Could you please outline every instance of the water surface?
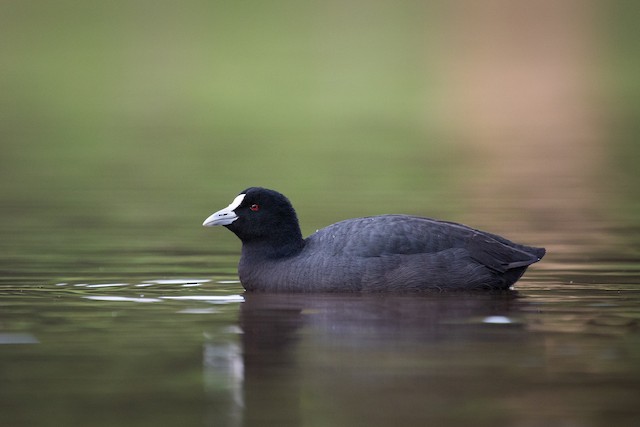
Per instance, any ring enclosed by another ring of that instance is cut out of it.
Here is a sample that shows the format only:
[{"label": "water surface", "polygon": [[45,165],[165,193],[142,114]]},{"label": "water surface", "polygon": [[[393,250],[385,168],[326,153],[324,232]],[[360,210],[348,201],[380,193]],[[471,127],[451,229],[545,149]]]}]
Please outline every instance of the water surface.
[{"label": "water surface", "polygon": [[640,388],[640,271],[636,263],[608,259],[577,265],[552,254],[542,263],[535,265],[513,291],[494,293],[435,293],[404,295],[280,295],[244,294],[234,274],[235,255],[212,253],[210,275],[151,277],[137,270],[154,270],[154,256],[114,282],[84,273],[84,280],[52,281],[43,272],[36,280],[23,278],[23,271],[5,273],[0,284],[0,414],[2,425],[107,425],[174,425],[237,426],[242,425],[383,426],[398,422],[403,425],[570,426],[637,425],[640,415],[637,405],[637,392]]}]

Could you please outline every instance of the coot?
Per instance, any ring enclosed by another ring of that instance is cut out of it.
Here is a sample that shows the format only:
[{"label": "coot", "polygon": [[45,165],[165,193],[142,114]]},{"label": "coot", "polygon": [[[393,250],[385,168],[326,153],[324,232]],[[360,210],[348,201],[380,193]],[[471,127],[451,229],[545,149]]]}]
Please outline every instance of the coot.
[{"label": "coot", "polygon": [[497,235],[481,231],[456,223],[408,215],[384,215],[344,220],[322,229],[303,239],[295,210],[285,196],[275,191],[258,187],[251,187],[240,193],[229,206],[209,216],[204,222],[204,226],[222,225],[232,231],[242,242],[242,250],[238,271],[241,282],[247,291],[279,292],[395,292],[429,290],[507,289],[521,277],[528,266],[540,260],[545,253],[545,249],[517,244]]}]

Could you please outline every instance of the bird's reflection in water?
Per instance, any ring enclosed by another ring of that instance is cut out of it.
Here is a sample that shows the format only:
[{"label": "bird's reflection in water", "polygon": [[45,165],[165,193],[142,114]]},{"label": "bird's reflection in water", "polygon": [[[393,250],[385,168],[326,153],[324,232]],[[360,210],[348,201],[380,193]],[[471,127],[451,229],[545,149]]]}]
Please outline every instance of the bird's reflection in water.
[{"label": "bird's reflection in water", "polygon": [[467,353],[471,357],[483,357],[473,351],[486,348],[492,341],[517,340],[522,323],[517,292],[491,293],[445,293],[401,295],[356,295],[246,294],[240,309],[241,349],[235,344],[208,344],[205,348],[205,375],[209,380],[208,390],[214,390],[216,410],[211,425],[270,425],[287,426],[302,425],[305,419],[321,417],[328,423],[359,419],[371,425],[384,425],[390,419],[376,415],[395,410],[392,402],[403,401],[397,409],[414,412],[415,417],[429,408],[428,397],[454,391],[442,383],[447,358],[453,357],[453,367],[461,361],[455,351]]}]

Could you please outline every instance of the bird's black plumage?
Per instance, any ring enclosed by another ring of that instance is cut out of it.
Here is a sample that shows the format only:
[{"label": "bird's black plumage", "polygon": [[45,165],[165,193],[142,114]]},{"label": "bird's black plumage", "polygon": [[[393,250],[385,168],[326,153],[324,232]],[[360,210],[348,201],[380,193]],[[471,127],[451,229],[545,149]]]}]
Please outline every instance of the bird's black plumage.
[{"label": "bird's black plumage", "polygon": [[438,290],[507,289],[520,278],[528,266],[540,260],[545,255],[545,249],[516,244],[500,236],[455,223],[407,215],[383,215],[345,220],[326,227],[303,239],[296,214],[289,200],[278,192],[258,187],[251,187],[242,192],[229,207],[212,214],[203,225],[224,225],[242,240],[242,253],[238,269],[241,282],[247,291],[286,292],[368,292]]}]

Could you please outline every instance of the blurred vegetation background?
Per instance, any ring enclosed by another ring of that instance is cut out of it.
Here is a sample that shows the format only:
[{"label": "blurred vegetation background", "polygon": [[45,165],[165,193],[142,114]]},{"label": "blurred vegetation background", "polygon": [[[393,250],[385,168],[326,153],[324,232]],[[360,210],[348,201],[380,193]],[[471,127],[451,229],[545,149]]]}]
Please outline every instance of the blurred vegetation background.
[{"label": "blurred vegetation background", "polygon": [[229,203],[238,192],[253,184],[274,188],[290,196],[301,215],[306,232],[349,216],[399,212],[450,218],[504,232],[525,229],[549,235],[571,229],[573,236],[593,231],[604,214],[634,220],[640,214],[637,165],[640,106],[637,7],[634,1],[404,1],[376,0],[340,2],[256,1],[20,1],[10,0],[0,3],[0,145],[0,167],[3,233],[9,240],[28,229],[38,229],[59,240],[56,230],[129,230],[150,226],[136,236],[147,239],[153,233],[182,239],[207,238],[199,227],[203,217]]}]

